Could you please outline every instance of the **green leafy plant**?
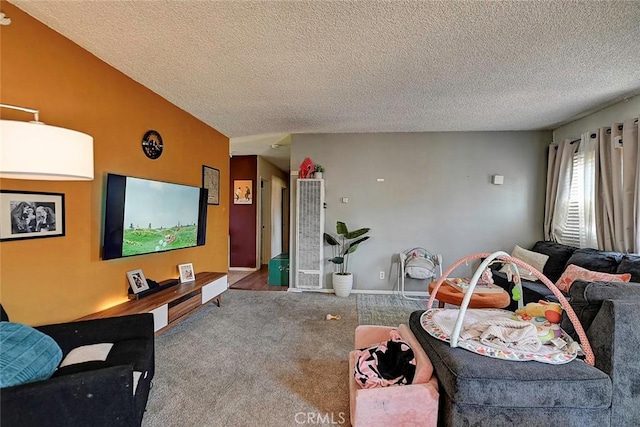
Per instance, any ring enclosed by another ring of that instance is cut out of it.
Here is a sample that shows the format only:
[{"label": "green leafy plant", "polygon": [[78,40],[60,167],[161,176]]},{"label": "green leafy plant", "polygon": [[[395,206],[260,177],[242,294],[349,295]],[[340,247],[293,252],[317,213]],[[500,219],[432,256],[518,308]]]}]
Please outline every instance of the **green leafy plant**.
[{"label": "green leafy plant", "polygon": [[319,164],[315,164],[314,168],[314,172],[319,172],[323,173],[325,170],[323,166]]},{"label": "green leafy plant", "polygon": [[324,240],[328,245],[332,246],[332,258],[328,260],[337,266],[337,274],[344,275],[351,274],[348,269],[349,254],[355,252],[359,244],[369,239],[371,237],[363,235],[370,231],[370,228],[363,228],[353,231],[349,231],[345,223],[338,221],[336,228],[337,232],[340,237],[337,239],[327,233],[324,233]]}]

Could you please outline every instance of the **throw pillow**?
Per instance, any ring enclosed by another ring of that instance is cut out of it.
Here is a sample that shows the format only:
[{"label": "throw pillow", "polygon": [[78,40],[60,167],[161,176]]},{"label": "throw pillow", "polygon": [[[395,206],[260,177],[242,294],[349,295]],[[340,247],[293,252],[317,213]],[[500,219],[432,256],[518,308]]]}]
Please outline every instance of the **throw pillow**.
[{"label": "throw pillow", "polygon": [[621,274],[613,274],[591,271],[581,267],[572,264],[569,265],[556,283],[556,286],[562,291],[566,293],[568,292],[572,284],[575,280],[598,281],[621,282],[629,282],[631,278],[631,274],[627,273]]},{"label": "throw pillow", "polygon": [[623,256],[623,258],[616,272],[617,274],[624,273],[631,273],[631,281],[640,283],[640,256],[627,254]]},{"label": "throw pillow", "polygon": [[112,343],[99,343],[101,344],[86,345],[75,348],[69,352],[60,365],[60,368],[70,365],[92,361],[105,361],[110,351],[114,344]]},{"label": "throw pillow", "polygon": [[[527,250],[517,245],[516,245],[511,255],[511,256],[528,264],[540,272],[543,272],[544,267],[550,256],[543,254]],[[518,266],[518,270],[520,274],[521,279],[532,281],[538,280],[534,274],[528,269],[522,268]],[[505,273],[508,267],[505,265],[498,271]]]},{"label": "throw pillow", "polygon": [[582,248],[575,251],[566,263],[567,266],[572,264],[593,271],[614,274],[618,273],[617,269],[624,255],[618,252],[606,251],[601,251],[590,248]]},{"label": "throw pillow", "polygon": [[565,269],[567,262],[577,248],[559,243],[547,241],[539,241],[530,249],[534,252],[541,253],[549,256],[549,259],[545,265],[544,274],[551,281],[556,283]]},{"label": "throw pillow", "polygon": [[29,326],[11,322],[0,322],[0,371],[0,388],[9,387],[50,378],[56,369],[62,357],[62,351],[58,344],[49,336]]}]

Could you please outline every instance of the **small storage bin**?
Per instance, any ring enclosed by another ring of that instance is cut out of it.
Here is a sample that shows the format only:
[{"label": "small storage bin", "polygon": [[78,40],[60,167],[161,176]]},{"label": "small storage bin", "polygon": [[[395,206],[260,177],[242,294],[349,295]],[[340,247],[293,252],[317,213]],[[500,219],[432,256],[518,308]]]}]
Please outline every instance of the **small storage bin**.
[{"label": "small storage bin", "polygon": [[269,260],[268,269],[268,285],[281,286],[289,286],[289,253],[283,253]]}]

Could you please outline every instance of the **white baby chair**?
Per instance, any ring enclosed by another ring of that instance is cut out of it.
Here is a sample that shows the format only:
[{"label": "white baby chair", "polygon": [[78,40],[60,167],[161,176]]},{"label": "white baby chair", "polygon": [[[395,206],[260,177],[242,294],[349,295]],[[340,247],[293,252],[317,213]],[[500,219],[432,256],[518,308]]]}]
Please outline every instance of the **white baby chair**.
[{"label": "white baby chair", "polygon": [[439,254],[433,254],[421,247],[417,247],[399,253],[400,267],[398,270],[398,287],[403,298],[411,300],[422,300],[422,298],[416,298],[410,297],[405,294],[405,277],[409,277],[415,279],[427,280],[427,287],[429,282],[439,278],[442,274],[442,256]]}]

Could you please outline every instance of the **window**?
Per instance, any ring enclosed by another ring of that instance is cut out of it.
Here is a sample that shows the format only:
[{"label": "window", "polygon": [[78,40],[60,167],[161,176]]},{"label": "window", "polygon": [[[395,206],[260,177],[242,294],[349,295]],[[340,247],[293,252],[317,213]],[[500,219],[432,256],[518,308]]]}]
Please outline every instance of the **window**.
[{"label": "window", "polygon": [[640,145],[636,120],[629,119],[623,124],[615,124],[611,127],[601,128],[596,132],[583,133],[580,139],[573,141],[566,139],[550,147],[548,161],[548,176],[544,231],[546,239],[578,247],[630,253],[638,253],[640,249],[640,164],[638,160]]},{"label": "window", "polygon": [[565,219],[556,229],[556,238],[558,242],[577,247],[598,247],[597,242],[595,220],[595,150],[581,147],[577,152],[573,154],[571,165],[570,181],[565,184],[569,185]]}]

